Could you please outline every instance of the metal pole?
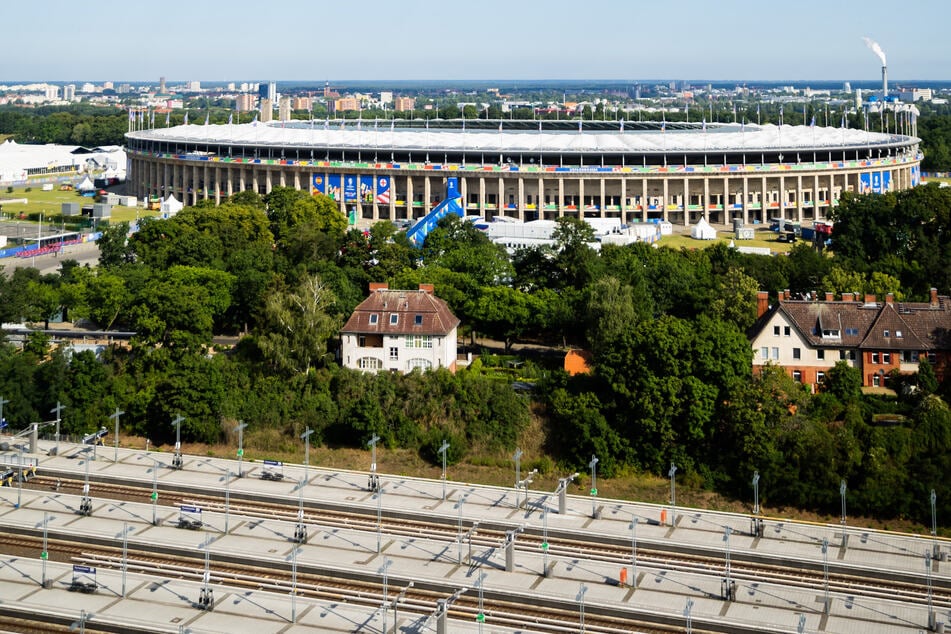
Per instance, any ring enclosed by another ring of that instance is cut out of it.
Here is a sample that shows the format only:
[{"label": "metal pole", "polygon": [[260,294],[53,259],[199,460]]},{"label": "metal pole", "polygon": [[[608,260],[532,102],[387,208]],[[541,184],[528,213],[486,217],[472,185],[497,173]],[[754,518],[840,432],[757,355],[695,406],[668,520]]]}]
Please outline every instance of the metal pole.
[{"label": "metal pole", "polygon": [[447,451],[451,444],[447,441],[444,441],[438,451],[442,456],[442,499],[446,500],[446,479],[447,477],[446,473],[447,467],[446,463],[447,457]]},{"label": "metal pole", "polygon": [[230,512],[230,482],[232,477],[232,473],[229,469],[226,476],[225,501],[225,521],[224,532],[227,536],[229,532]]},{"label": "metal pole", "polygon": [[21,508],[22,498],[23,465],[23,451],[21,446],[18,450],[18,465],[19,469],[17,478],[18,486],[17,503],[15,507],[17,509]]},{"label": "metal pole", "polygon": [[598,462],[598,458],[593,455],[589,465],[592,475],[592,480],[590,494],[592,497],[592,518],[597,519],[596,502],[597,491],[596,480],[596,466]]},{"label": "metal pole", "polygon": [[397,634],[398,630],[398,604],[405,596],[410,589],[414,587],[414,581],[410,581],[406,587],[405,586],[393,601],[394,617],[393,634]]},{"label": "metal pole", "polygon": [[126,585],[127,569],[127,541],[128,533],[134,530],[134,527],[130,529],[127,522],[124,521],[122,535],[123,539],[122,552],[122,592],[121,594],[122,598],[126,598],[126,591],[127,583]]},{"label": "metal pole", "polygon": [[932,560],[931,553],[927,551],[925,553],[925,563],[927,579],[927,590],[928,596],[927,600],[928,610],[928,629],[932,631],[935,629],[936,621],[936,616],[933,608],[932,585]]},{"label": "metal pole", "polygon": [[43,532],[43,545],[41,553],[42,571],[41,584],[43,588],[46,588],[47,583],[46,579],[46,575],[48,555],[48,538],[47,540],[48,530],[49,514],[44,511]]},{"label": "metal pole", "polygon": [[754,471],[752,482],[754,490],[754,506],[753,513],[758,516],[760,512],[759,499],[759,485],[760,475],[758,471]]},{"label": "metal pole", "polygon": [[371,467],[370,469],[371,473],[375,473],[377,469],[376,452],[376,447],[378,442],[381,438],[377,435],[374,435],[367,443],[371,448],[372,455],[371,460]]},{"label": "metal pole", "polygon": [[114,413],[108,417],[114,419],[115,423],[114,434],[114,463],[118,462],[119,434],[119,417],[125,413],[117,408]]},{"label": "metal pole", "polygon": [[684,612],[686,623],[686,630],[687,634],[692,634],[692,618],[691,614],[692,608],[694,604],[691,599],[687,599],[687,600]]},{"label": "metal pole", "polygon": [[381,631],[385,634],[387,632],[388,594],[388,569],[392,564],[392,560],[385,558],[382,567],[377,571],[382,574],[383,582],[382,627]]},{"label": "metal pole", "polygon": [[0,430],[6,427],[6,423],[3,414],[3,405],[11,401],[5,399],[0,395]]},{"label": "metal pole", "polygon": [[305,484],[309,482],[309,437],[314,433],[314,429],[308,428],[306,430],[300,437],[305,443]]},{"label": "metal pole", "polygon": [[576,598],[580,603],[580,630],[581,634],[584,634],[585,630],[584,615],[584,601],[585,595],[588,589],[586,585],[582,583],[580,586],[579,592]]},{"label": "metal pole", "polygon": [[724,530],[725,554],[725,579],[726,583],[724,600],[730,600],[731,596],[731,591],[730,587],[731,577],[730,544],[730,538],[732,531],[731,527],[727,526]]},{"label": "metal pole", "polygon": [[823,557],[824,587],[824,613],[828,614],[830,610],[829,600],[828,569],[828,539],[824,538],[821,545],[821,550]]},{"label": "metal pole", "polygon": [[847,487],[846,482],[843,478],[840,483],[841,509],[841,525],[844,526],[846,525],[846,495]]},{"label": "metal pole", "polygon": [[158,461],[153,459],[153,486],[151,496],[153,513],[152,524],[157,526],[157,502],[158,498],[157,485]]},{"label": "metal pole", "polygon": [[464,503],[466,502],[467,496],[463,496],[457,503],[458,513],[457,541],[458,553],[458,563],[462,564],[462,508]]},{"label": "metal pole", "polygon": [[248,424],[243,423],[243,420],[239,420],[239,424],[235,428],[235,430],[238,434],[238,445],[239,445],[237,453],[238,467],[237,477],[239,478],[243,477],[242,462],[243,464],[243,432],[247,425]]},{"label": "metal pole", "polygon": [[543,510],[543,541],[541,545],[543,553],[543,569],[542,573],[544,577],[547,577],[549,568],[548,563],[549,545],[548,538],[548,507],[546,503]]},{"label": "metal pole", "polygon": [[670,522],[673,527],[675,523],[676,496],[675,498],[675,475],[677,468],[675,464],[672,462],[668,473],[670,480],[670,493],[671,515]]},{"label": "metal pole", "polygon": [[516,477],[515,482],[516,508],[520,508],[520,496],[518,487],[521,479],[520,476],[520,460],[523,454],[522,449],[517,448],[513,456],[515,463]]},{"label": "metal pole", "polygon": [[930,496],[930,500],[932,520],[931,533],[933,545],[933,558],[940,558],[940,547],[936,538],[937,534],[936,527],[936,493],[934,489],[931,489]]},{"label": "metal pole", "polygon": [[180,414],[172,421],[172,425],[176,428],[176,434],[175,453],[172,462],[172,467],[175,469],[180,469],[183,467],[183,463],[181,451],[181,447],[180,432],[181,424],[185,419]]},{"label": "metal pole", "polygon": [[632,573],[631,584],[632,588],[636,588],[637,582],[637,539],[636,534],[639,517],[634,516],[631,523],[632,535]]},{"label": "metal pole", "polygon": [[55,454],[59,456],[60,428],[62,410],[66,408],[58,400],[56,407],[50,411],[55,414]]},{"label": "metal pole", "polygon": [[381,484],[377,491],[377,502],[378,500],[377,509],[377,553],[381,553],[381,536],[382,504],[383,488]]},{"label": "metal pole", "polygon": [[292,591],[291,596],[292,618],[292,623],[296,623],[296,601],[297,579],[297,555],[300,548],[295,546],[292,553]]},{"label": "metal pole", "polygon": [[487,577],[487,573],[481,572],[477,581],[478,593],[478,612],[476,618],[478,625],[479,634],[482,634],[485,617],[483,607],[483,591],[484,581]]}]

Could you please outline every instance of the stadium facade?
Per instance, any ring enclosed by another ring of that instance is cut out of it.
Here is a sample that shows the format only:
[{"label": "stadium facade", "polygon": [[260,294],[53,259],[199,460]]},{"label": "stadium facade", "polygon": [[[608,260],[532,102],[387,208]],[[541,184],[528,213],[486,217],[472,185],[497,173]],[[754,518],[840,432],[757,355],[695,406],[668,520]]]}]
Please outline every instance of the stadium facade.
[{"label": "stadium facade", "polygon": [[456,177],[466,214],[490,219],[500,216],[526,221],[571,216],[618,218],[624,223],[662,220],[688,226],[703,217],[710,223],[765,223],[776,217],[797,221],[824,219],[845,191],[882,193],[918,185],[922,155],[913,128],[906,134],[876,133],[858,129],[783,125],[587,122],[542,123],[527,121],[484,122],[441,122],[442,128],[419,127],[418,123],[352,122],[301,122],[179,126],[132,131],[127,134],[129,192],[139,196],[175,197],[189,205],[206,198],[218,202],[239,191],[250,190],[265,194],[278,185],[327,194],[336,200],[341,210],[364,220],[415,220],[426,216],[445,197],[447,177]]}]

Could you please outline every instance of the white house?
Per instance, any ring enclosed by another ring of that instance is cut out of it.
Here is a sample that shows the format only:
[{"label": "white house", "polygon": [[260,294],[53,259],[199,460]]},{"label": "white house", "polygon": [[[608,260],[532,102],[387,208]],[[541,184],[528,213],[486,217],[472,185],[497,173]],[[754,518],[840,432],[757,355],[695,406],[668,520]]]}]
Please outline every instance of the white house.
[{"label": "white house", "polygon": [[358,305],[342,329],[342,362],[345,367],[367,371],[385,370],[407,372],[417,368],[424,369],[443,367],[455,371],[457,350],[457,328],[460,322],[452,313],[444,301],[434,296],[434,286],[420,283],[418,290],[390,290],[386,283],[370,283],[370,297]]}]

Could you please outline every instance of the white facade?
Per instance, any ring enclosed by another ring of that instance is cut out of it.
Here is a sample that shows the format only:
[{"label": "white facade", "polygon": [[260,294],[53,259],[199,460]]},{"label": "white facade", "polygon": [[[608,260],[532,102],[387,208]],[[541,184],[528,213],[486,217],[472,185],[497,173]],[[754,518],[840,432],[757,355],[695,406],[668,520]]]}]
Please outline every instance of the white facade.
[{"label": "white facade", "polygon": [[424,335],[384,335],[378,340],[368,335],[343,335],[342,340],[342,349],[343,365],[349,368],[372,372],[383,370],[405,372],[410,372],[417,368],[423,370],[441,367],[453,368],[456,360],[457,331],[455,327],[448,336]]}]

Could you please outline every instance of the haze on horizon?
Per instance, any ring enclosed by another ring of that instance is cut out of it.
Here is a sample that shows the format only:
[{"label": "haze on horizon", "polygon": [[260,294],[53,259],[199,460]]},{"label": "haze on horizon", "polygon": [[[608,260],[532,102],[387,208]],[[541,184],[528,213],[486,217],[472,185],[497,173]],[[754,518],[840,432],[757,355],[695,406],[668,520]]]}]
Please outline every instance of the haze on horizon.
[{"label": "haze on horizon", "polygon": [[168,0],[160,5],[114,0],[100,0],[94,8],[60,0],[41,3],[17,2],[4,5],[6,29],[0,47],[4,60],[0,82],[85,80],[154,81],[161,75],[172,81],[313,80],[414,80],[729,79],[737,81],[873,81],[880,77],[881,63],[861,38],[870,36],[887,54],[890,81],[951,80],[951,47],[946,46],[946,29],[951,20],[951,3],[934,0],[904,3],[869,0],[861,4],[802,0],[780,12],[752,0],[683,0],[673,3],[609,0],[588,4],[565,0],[547,0],[540,11],[538,3],[484,0],[478,6],[408,0],[398,3],[371,0],[355,5],[287,0],[268,10],[259,1],[199,2]]}]

